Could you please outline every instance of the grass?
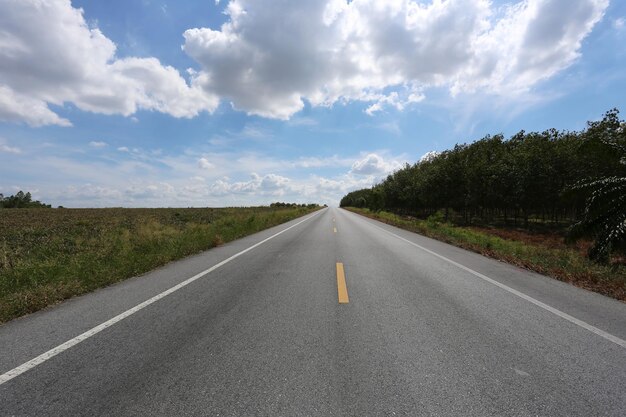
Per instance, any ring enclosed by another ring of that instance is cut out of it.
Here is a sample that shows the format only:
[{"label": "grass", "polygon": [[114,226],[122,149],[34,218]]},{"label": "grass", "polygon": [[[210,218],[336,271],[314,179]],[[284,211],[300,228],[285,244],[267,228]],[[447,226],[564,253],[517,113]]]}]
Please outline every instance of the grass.
[{"label": "grass", "polygon": [[570,246],[565,244],[562,238],[555,237],[555,235],[540,235],[508,230],[470,227],[459,227],[432,219],[422,220],[401,216],[387,212],[373,212],[366,209],[346,208],[350,211],[463,248],[549,276],[562,281],[626,302],[626,266],[618,263],[603,265],[590,261],[584,254],[584,246],[588,246],[588,242],[580,246]]},{"label": "grass", "polygon": [[313,211],[318,208],[293,207],[281,208],[255,207],[244,208],[130,209],[115,208],[107,209],[0,209],[0,323],[41,309],[71,297],[144,273],[164,264],[285,222]]}]

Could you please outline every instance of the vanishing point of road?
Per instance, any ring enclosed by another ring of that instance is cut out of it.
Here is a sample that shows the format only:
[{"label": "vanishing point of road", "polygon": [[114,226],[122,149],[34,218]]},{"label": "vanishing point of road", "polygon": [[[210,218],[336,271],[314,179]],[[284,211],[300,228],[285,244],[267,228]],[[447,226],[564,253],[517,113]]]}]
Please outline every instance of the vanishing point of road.
[{"label": "vanishing point of road", "polygon": [[149,273],[0,326],[0,416],[35,416],[106,415],[119,416],[626,416],[626,304],[339,209],[329,208],[166,266]]}]

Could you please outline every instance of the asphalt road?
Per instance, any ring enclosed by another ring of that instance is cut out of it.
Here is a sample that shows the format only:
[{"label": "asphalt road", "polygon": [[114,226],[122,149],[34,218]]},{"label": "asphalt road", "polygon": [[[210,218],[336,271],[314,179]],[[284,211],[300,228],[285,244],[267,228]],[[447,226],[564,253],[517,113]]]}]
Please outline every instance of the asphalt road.
[{"label": "asphalt road", "polygon": [[330,208],[164,267],[150,273],[0,326],[0,415],[223,416],[626,416],[626,304],[338,209]]}]

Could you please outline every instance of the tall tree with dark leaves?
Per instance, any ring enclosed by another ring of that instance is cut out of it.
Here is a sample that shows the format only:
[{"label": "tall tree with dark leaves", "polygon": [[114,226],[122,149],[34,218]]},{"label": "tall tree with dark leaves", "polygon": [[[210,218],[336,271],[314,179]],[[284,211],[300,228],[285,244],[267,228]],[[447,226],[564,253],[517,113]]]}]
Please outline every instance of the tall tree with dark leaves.
[{"label": "tall tree with dark leaves", "polygon": [[591,140],[601,143],[605,147],[603,154],[613,156],[605,160],[605,165],[613,165],[613,172],[617,175],[610,175],[597,178],[583,180],[570,188],[576,192],[584,193],[586,197],[585,211],[582,220],[573,225],[570,231],[570,238],[575,239],[585,236],[590,236],[594,237],[594,243],[589,250],[589,257],[603,263],[607,261],[613,248],[626,246],[626,124],[618,119],[619,112],[615,109],[608,112],[601,122],[590,123],[588,132]]}]

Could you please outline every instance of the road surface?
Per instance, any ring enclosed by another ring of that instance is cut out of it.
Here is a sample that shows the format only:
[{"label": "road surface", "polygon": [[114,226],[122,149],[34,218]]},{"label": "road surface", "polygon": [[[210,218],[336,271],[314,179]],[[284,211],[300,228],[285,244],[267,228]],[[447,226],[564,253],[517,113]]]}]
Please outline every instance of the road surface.
[{"label": "road surface", "polygon": [[626,412],[626,304],[341,210],[329,208],[137,277],[0,326],[0,415],[228,416],[625,416]]}]

